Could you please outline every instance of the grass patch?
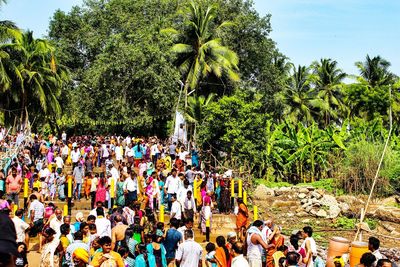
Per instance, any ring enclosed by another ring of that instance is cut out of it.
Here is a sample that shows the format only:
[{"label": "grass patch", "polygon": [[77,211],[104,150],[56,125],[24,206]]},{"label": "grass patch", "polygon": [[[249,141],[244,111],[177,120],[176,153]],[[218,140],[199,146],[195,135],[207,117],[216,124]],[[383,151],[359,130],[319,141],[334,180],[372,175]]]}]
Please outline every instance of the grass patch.
[{"label": "grass patch", "polygon": [[[356,228],[356,224],[359,222],[358,219],[354,218],[349,218],[341,216],[336,219],[335,223],[332,224],[332,228],[333,227],[338,229],[351,230]],[[379,223],[379,220],[371,218],[366,218],[364,221],[368,226],[371,230],[375,230],[377,227]]]},{"label": "grass patch", "polygon": [[356,219],[352,219],[345,217],[341,216],[336,219],[335,223],[332,224],[332,227],[339,229],[350,230],[355,229]]}]

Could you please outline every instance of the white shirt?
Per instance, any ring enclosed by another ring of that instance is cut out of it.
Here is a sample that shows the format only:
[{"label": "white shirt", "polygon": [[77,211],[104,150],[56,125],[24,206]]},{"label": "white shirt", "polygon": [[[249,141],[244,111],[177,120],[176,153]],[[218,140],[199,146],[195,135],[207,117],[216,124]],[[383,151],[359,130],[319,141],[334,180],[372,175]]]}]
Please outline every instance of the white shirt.
[{"label": "white shirt", "polygon": [[114,167],[112,167],[112,169],[110,171],[111,174],[113,179],[115,180],[116,183],[117,181],[120,177],[118,170]]},{"label": "white shirt", "polygon": [[66,144],[62,149],[62,155],[63,155],[67,156],[69,153],[69,148]]},{"label": "white shirt", "polygon": [[92,179],[91,185],[90,192],[94,192],[97,191],[98,180],[99,179],[95,177],[93,178]]},{"label": "white shirt", "polygon": [[181,220],[182,215],[181,204],[177,201],[176,201],[172,203],[171,210],[171,216],[174,212],[175,215],[171,218],[177,218],[175,219]]},{"label": "white shirt", "polygon": [[180,244],[176,253],[175,259],[180,260],[180,266],[183,267],[198,267],[199,263],[202,259],[203,250],[201,246],[192,239],[190,239]]},{"label": "white shirt", "polygon": [[36,199],[32,201],[29,208],[29,211],[34,211],[34,217],[32,221],[34,222],[40,219],[43,219],[44,211],[44,205]]},{"label": "white shirt", "polygon": [[150,151],[151,155],[152,156],[157,155],[155,154],[159,153],[158,147],[157,144],[153,144],[151,147]]},{"label": "white shirt", "polygon": [[242,254],[238,256],[237,256],[232,259],[231,267],[249,267],[248,261],[246,260]]},{"label": "white shirt", "polygon": [[262,234],[263,241],[267,243],[268,245],[268,240],[271,235],[273,231],[267,226],[265,225],[262,230],[261,232]]},{"label": "white shirt", "polygon": [[16,233],[17,238],[16,240],[17,244],[19,242],[25,242],[25,230],[29,228],[29,224],[28,224],[25,222],[20,218],[16,216],[11,220],[14,222]]},{"label": "white shirt", "polygon": [[195,201],[193,197],[193,195],[190,200],[186,197],[184,201],[183,208],[189,210],[194,210],[192,211],[196,212],[196,206]]},{"label": "white shirt", "polygon": [[61,168],[62,170],[64,163],[63,159],[59,156],[58,155],[55,159],[55,160],[57,167],[57,168]]},{"label": "white shirt", "polygon": [[97,230],[97,234],[101,237],[105,236],[109,236],[111,239],[111,223],[107,218],[101,217],[97,217],[96,221],[95,222]]},{"label": "white shirt", "polygon": [[131,177],[129,175],[124,182],[123,189],[128,191],[130,192],[137,191],[137,182],[133,181]]},{"label": "white shirt", "polygon": [[186,151],[181,152],[179,153],[179,157],[182,161],[186,161],[186,156],[190,153]]},{"label": "white shirt", "polygon": [[169,194],[173,194],[177,193],[178,189],[179,189],[180,179],[179,180],[178,176],[174,177],[172,176],[168,176],[164,187],[167,188],[167,193]]},{"label": "white shirt", "polygon": [[50,170],[47,168],[43,168],[45,169],[40,170],[39,175],[40,178],[44,177],[46,178],[50,176]]},{"label": "white shirt", "polygon": [[72,162],[77,163],[79,161],[80,157],[80,153],[79,148],[76,152],[74,149],[71,153],[71,156]]},{"label": "white shirt", "polygon": [[63,220],[58,220],[57,217],[54,217],[50,222],[49,226],[54,230],[55,230],[57,236],[59,237],[61,235],[60,228],[63,223]]},{"label": "white shirt", "polygon": [[67,140],[67,136],[66,133],[63,133],[62,136],[62,140],[65,141]]},{"label": "white shirt", "polygon": [[110,155],[109,154],[106,144],[103,144],[102,147],[102,157],[104,158],[106,158]]},{"label": "white shirt", "polygon": [[188,188],[186,188],[184,186],[180,187],[179,188],[176,194],[177,194],[177,199],[182,205],[183,207],[184,203],[184,202],[187,196],[187,192],[190,191],[194,192],[193,191],[191,187],[192,186],[188,186]]}]

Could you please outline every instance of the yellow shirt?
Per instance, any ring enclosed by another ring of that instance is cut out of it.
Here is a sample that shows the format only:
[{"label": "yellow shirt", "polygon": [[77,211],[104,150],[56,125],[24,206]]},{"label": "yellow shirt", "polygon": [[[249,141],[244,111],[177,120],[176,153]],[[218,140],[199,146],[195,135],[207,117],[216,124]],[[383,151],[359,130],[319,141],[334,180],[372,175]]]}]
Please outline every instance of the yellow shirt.
[{"label": "yellow shirt", "polygon": [[60,241],[63,247],[63,249],[66,249],[68,246],[70,242],[69,241],[67,237],[66,236],[62,236],[61,238],[60,236]]},{"label": "yellow shirt", "polygon": [[[124,262],[121,256],[117,252],[111,251],[108,254],[112,256],[112,257],[115,261],[117,265],[117,267],[125,267]],[[96,252],[94,256],[92,261],[91,264],[94,267],[99,267],[101,266],[100,261],[101,263],[100,259],[103,257],[104,253],[102,252]]]},{"label": "yellow shirt", "polygon": [[34,182],[33,184],[33,188],[37,188],[39,190],[41,187],[41,181],[37,180],[39,181]]}]

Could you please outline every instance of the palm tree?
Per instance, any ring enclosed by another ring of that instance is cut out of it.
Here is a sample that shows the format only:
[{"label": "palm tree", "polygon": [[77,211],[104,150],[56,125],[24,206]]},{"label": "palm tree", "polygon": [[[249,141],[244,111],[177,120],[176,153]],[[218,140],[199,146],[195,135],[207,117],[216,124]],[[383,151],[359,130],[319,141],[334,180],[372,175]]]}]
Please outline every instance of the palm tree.
[{"label": "palm tree", "polygon": [[338,116],[337,111],[344,111],[345,107],[342,98],[341,85],[346,75],[342,70],[337,67],[337,62],[333,60],[329,59],[321,59],[320,62],[314,62],[312,65],[313,70],[313,74],[312,78],[315,84],[316,89],[318,93],[318,97],[322,100],[323,105],[320,106],[320,109],[324,118],[325,126],[329,124],[332,116],[335,120]]},{"label": "palm tree", "polygon": [[287,87],[283,94],[279,95],[278,97],[282,98],[285,105],[284,116],[288,116],[295,122],[300,122],[309,123],[313,121],[313,106],[316,105],[316,101],[314,91],[310,84],[310,76],[308,67],[298,65],[297,70],[293,65],[293,74],[289,78],[287,82]]},{"label": "palm tree", "polygon": [[394,81],[396,76],[388,70],[391,65],[390,62],[378,56],[371,58],[367,54],[365,62],[356,62],[355,64],[360,72],[360,77],[362,82],[367,83],[371,87],[373,87],[392,84]]},{"label": "palm tree", "polygon": [[166,29],[161,32],[173,34],[180,42],[173,45],[172,51],[178,55],[178,62],[179,68],[185,80],[184,90],[187,98],[187,93],[189,89],[193,90],[197,89],[201,80],[212,74],[219,78],[223,76],[234,82],[239,81],[238,66],[238,57],[236,53],[227,47],[223,45],[223,40],[217,36],[220,31],[225,27],[232,24],[228,22],[224,22],[215,28],[214,23],[218,14],[217,5],[212,5],[204,6],[204,2],[191,0],[180,12],[184,17],[185,28],[180,32],[175,29]]},{"label": "palm tree", "polygon": [[203,122],[205,109],[213,100],[215,96],[214,94],[210,94],[206,99],[204,96],[199,96],[189,97],[188,100],[188,108],[185,117],[188,122],[193,124],[193,134],[195,140],[196,138],[196,130],[198,125],[199,125]]},{"label": "palm tree", "polygon": [[68,79],[66,69],[59,65],[57,69],[54,53],[54,47],[51,46],[48,41],[41,39],[34,39],[32,31],[24,34],[21,45],[24,59],[21,71],[24,78],[23,93],[23,108],[28,95],[32,99],[36,99],[39,103],[41,108],[45,114],[53,114],[57,115],[61,113],[60,105],[57,99],[60,95],[63,82]]},{"label": "palm tree", "polygon": [[63,82],[67,80],[68,76],[66,70],[61,66],[56,67],[56,61],[53,55],[54,49],[47,40],[38,39],[34,39],[32,31],[29,31],[22,34],[22,37],[14,40],[7,48],[12,52],[14,63],[20,75],[20,79],[13,80],[11,94],[19,105],[21,112],[20,119],[23,124],[28,118],[28,109],[32,111],[36,111],[40,110],[44,116],[52,117],[57,116],[62,112],[58,100],[60,95]]}]

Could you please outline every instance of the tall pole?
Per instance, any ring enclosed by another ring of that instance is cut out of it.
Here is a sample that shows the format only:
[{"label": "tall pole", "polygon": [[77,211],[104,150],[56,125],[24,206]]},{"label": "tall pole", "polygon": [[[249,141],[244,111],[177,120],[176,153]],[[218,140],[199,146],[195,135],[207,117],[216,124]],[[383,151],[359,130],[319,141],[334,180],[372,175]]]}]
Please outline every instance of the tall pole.
[{"label": "tall pole", "polygon": [[392,117],[392,108],[391,104],[392,92],[392,85],[390,85],[389,88],[389,120],[390,128],[388,129],[392,129],[393,120]]}]

